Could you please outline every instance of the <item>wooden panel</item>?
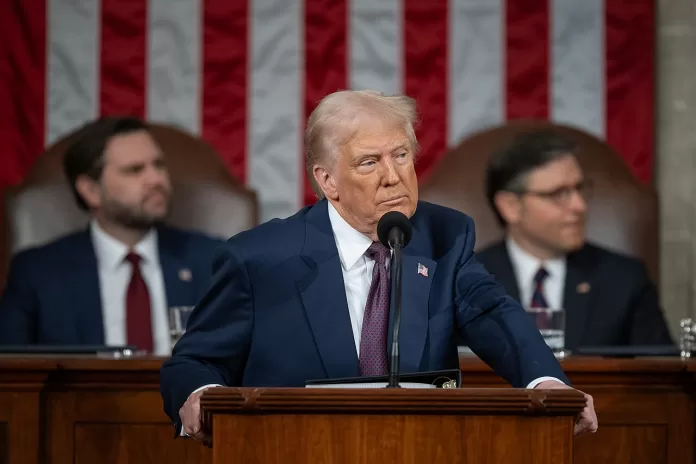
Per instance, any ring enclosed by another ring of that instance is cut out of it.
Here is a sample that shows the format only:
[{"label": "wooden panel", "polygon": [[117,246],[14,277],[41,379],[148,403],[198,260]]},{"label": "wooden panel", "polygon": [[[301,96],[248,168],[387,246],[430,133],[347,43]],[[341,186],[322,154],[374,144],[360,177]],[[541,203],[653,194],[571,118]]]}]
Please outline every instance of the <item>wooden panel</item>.
[{"label": "wooden panel", "polygon": [[74,458],[74,464],[126,464],[130,463],[147,464],[166,464],[211,463],[211,450],[200,445],[200,443],[185,439],[173,440],[173,427],[169,424],[119,424],[79,423],[74,430],[75,437]]},{"label": "wooden panel", "polygon": [[51,392],[47,394],[48,417],[50,433],[48,444],[52,464],[103,463],[157,463],[178,464],[211,463],[211,451],[192,439],[174,439],[174,428],[162,409],[162,399],[157,391],[130,390],[126,391],[81,391]]},{"label": "wooden panel", "polygon": [[[649,464],[675,462],[674,458],[669,460],[668,451],[668,431],[666,426],[653,426],[621,424],[623,425],[605,425],[600,427],[596,434],[578,437],[576,441],[575,464],[596,464],[601,463],[624,464]],[[675,461],[679,462],[691,462],[689,461]]]},{"label": "wooden panel", "polygon": [[557,464],[571,461],[572,421],[561,417],[531,418],[527,417],[491,416],[367,415],[300,415],[281,414],[264,416],[246,415],[215,416],[213,428],[213,463],[231,462],[230,458],[246,464],[304,464],[309,462],[327,464],[351,464],[357,462],[388,464],[419,464],[428,462],[467,463],[479,462],[508,464],[512,462],[523,464]]},{"label": "wooden panel", "polygon": [[[10,464],[38,464],[40,460],[40,429],[39,396],[38,392],[7,392],[0,388],[0,420],[3,424],[3,431],[0,435],[0,462]],[[5,461],[1,461],[4,456]]]},{"label": "wooden panel", "polygon": [[3,422],[0,422],[0,464],[7,464],[9,459],[8,441],[7,430],[7,423]]}]

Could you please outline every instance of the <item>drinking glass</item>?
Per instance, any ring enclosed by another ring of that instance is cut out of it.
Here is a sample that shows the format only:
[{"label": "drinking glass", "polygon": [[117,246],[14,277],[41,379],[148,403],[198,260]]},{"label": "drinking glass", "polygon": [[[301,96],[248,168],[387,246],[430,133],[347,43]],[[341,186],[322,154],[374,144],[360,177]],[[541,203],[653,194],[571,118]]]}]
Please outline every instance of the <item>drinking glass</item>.
[{"label": "drinking glass", "polygon": [[527,313],[531,317],[533,322],[541,334],[544,340],[551,349],[557,358],[564,358],[570,354],[570,351],[565,348],[565,337],[566,315],[564,308],[537,308],[526,308]]},{"label": "drinking glass", "polygon": [[680,335],[679,339],[681,358],[684,360],[690,359],[696,347],[696,325],[691,318],[684,318],[680,320]]},{"label": "drinking glass", "polygon": [[169,323],[171,342],[172,347],[176,344],[181,337],[185,333],[188,320],[195,306],[174,306],[169,308]]}]

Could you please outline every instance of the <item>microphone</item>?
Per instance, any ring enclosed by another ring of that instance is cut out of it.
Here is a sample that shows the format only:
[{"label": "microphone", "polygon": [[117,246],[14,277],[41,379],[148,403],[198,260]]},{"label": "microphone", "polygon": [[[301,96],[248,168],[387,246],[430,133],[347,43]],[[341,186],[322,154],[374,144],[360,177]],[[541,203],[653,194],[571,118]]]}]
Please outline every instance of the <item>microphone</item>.
[{"label": "microphone", "polygon": [[389,211],[380,218],[377,227],[378,237],[381,243],[393,251],[390,267],[390,307],[394,309],[394,319],[392,329],[392,343],[390,360],[388,388],[400,388],[399,381],[399,332],[402,307],[402,249],[408,245],[412,235],[412,225],[406,215],[397,211]]}]

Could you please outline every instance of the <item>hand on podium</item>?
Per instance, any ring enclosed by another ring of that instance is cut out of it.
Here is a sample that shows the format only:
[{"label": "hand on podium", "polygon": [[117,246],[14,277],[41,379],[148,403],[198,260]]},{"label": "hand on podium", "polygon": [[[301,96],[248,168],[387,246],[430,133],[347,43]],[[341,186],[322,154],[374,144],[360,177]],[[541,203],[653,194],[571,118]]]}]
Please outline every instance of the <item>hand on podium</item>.
[{"label": "hand on podium", "polygon": [[[586,400],[586,405],[575,424],[574,433],[576,436],[588,432],[595,433],[598,428],[598,421],[594,407],[592,396],[582,392]],[[538,389],[568,389],[572,388],[567,385],[556,381],[550,380],[539,383],[535,388]]]},{"label": "hand on podium", "polygon": [[207,389],[216,387],[220,385],[211,385],[200,388],[189,395],[188,399],[180,409],[179,414],[182,425],[182,430],[181,434],[198,440],[205,441],[210,438],[206,436],[202,428],[202,424],[200,406],[200,398]]}]

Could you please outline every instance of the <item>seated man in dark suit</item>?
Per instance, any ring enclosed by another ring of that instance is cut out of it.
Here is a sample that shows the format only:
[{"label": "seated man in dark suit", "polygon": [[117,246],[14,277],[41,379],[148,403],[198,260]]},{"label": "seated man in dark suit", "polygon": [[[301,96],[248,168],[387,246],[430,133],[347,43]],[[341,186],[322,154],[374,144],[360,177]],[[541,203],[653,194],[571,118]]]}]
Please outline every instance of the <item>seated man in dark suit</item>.
[{"label": "seated man in dark suit", "polygon": [[171,353],[168,308],[195,305],[209,285],[213,250],[224,241],[161,225],[169,210],[172,188],[161,150],[142,121],[129,118],[106,118],[86,125],[65,155],[63,166],[79,206],[91,215],[89,227],[47,245],[19,252],[12,261],[6,286],[0,300],[0,344],[85,345],[135,345],[140,349],[160,355]]},{"label": "seated man in dark suit", "polygon": [[566,348],[572,350],[579,346],[665,344],[672,343],[658,300],[657,292],[642,262],[585,242],[586,196],[590,187],[574,155],[575,144],[561,136],[544,130],[521,135],[510,146],[490,156],[486,177],[487,198],[506,231],[506,240],[477,253],[478,259],[506,289],[508,293],[527,307],[540,306],[566,309]]},{"label": "seated man in dark suit", "polygon": [[[376,225],[385,212],[398,211],[411,218],[413,237],[404,250],[400,369],[404,373],[458,368],[457,333],[465,337],[474,351],[513,386],[533,388],[569,388],[561,366],[523,310],[474,258],[474,225],[471,218],[454,210],[418,201],[418,188],[414,164],[418,147],[412,123],[417,119],[415,104],[408,96],[389,97],[366,91],[342,91],[326,96],[310,116],[305,140],[307,169],[320,201],[284,220],[274,220],[231,238],[216,255],[212,287],[194,310],[185,333],[161,371],[161,389],[166,413],[183,433],[201,439],[200,395],[212,385],[302,387],[309,380],[388,374],[389,276],[390,250],[377,241]],[[590,397],[576,431],[596,430],[597,423]]]}]

